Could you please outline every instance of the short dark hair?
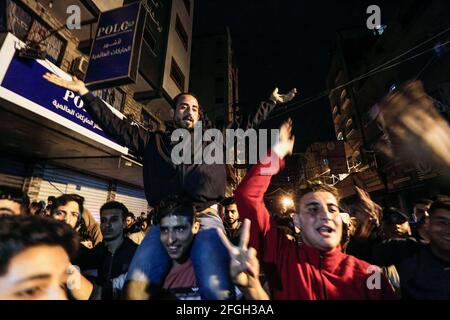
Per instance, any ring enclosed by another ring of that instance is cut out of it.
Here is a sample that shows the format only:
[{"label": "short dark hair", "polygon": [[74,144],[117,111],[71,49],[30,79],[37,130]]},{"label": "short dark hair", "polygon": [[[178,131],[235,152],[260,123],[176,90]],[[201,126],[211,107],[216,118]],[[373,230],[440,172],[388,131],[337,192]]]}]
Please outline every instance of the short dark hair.
[{"label": "short dark hair", "polygon": [[51,211],[52,215],[54,214],[59,206],[63,206],[72,201],[73,201],[77,203],[79,207],[80,213],[78,217],[77,226],[81,223],[81,221],[84,209],[84,197],[81,196],[77,194],[63,194],[54,200],[52,204]]},{"label": "short dark hair", "polygon": [[30,204],[30,208],[36,209],[36,214],[41,214],[41,213],[45,208],[45,202],[43,201],[34,201]]},{"label": "short dark hair", "polygon": [[134,213],[129,211],[128,212],[126,215],[126,219],[128,217],[132,217],[135,221],[136,219],[136,217]]},{"label": "short dark hair", "polygon": [[438,209],[442,209],[450,211],[450,201],[448,200],[442,200],[438,201],[434,201],[429,210],[429,215],[432,216]]},{"label": "short dark hair", "polygon": [[221,204],[222,204],[223,207],[230,206],[228,205],[236,204],[234,197],[228,197],[224,199]]},{"label": "short dark hair", "polygon": [[180,216],[179,215],[187,217],[192,224],[197,221],[196,214],[196,209],[192,204],[185,200],[174,197],[175,198],[168,199],[160,202],[159,206],[155,208],[154,216],[158,224],[165,217],[172,215]]},{"label": "short dark hair", "polygon": [[332,194],[336,199],[339,205],[340,201],[340,195],[338,190],[336,187],[326,184],[325,184],[320,181],[308,181],[305,187],[299,189],[298,192],[299,196],[298,199],[300,199],[305,195],[309,193],[316,192],[327,192]]},{"label": "short dark hair", "polygon": [[[194,97],[197,101],[199,103],[199,99],[196,94],[189,92],[182,92],[175,96],[172,100],[172,108],[175,110],[179,101],[181,97],[186,96],[190,96]],[[199,104],[199,110],[201,108]]]},{"label": "short dark hair", "polygon": [[[102,205],[102,206],[100,209],[100,214],[105,210],[110,210],[117,209],[121,210],[122,214],[122,220],[125,220],[128,215],[130,215],[130,213],[128,209],[123,203],[116,201],[109,201]],[[135,216],[131,213],[132,216],[134,217]]]},{"label": "short dark hair", "polygon": [[65,223],[39,216],[22,216],[5,215],[0,217],[0,276],[4,275],[7,271],[11,259],[24,250],[30,247],[41,245],[56,246],[61,246],[67,253],[71,261],[74,258],[78,250],[79,242],[77,234],[70,226]]},{"label": "short dark hair", "polygon": [[414,206],[418,204],[430,205],[434,202],[430,199],[424,198],[420,198],[422,199],[419,199],[414,202]]},{"label": "short dark hair", "polygon": [[47,199],[48,202],[50,202],[51,200],[52,204],[56,199],[56,197],[54,196],[49,196]]},{"label": "short dark hair", "polygon": [[0,200],[9,200],[17,203],[21,205],[21,214],[27,214],[30,203],[30,200],[27,194],[20,189],[7,186],[0,186]]}]

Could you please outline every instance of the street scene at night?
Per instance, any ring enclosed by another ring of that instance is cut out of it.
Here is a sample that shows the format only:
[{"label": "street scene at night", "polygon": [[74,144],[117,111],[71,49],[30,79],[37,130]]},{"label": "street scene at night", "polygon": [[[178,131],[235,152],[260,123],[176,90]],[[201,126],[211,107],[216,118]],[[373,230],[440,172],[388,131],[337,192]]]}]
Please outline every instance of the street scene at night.
[{"label": "street scene at night", "polygon": [[[181,317],[257,316],[278,319],[288,312],[277,301],[332,300],[450,300],[450,2],[446,0],[351,0],[345,1],[267,0],[0,0],[0,251],[0,300],[183,300],[154,309]],[[220,307],[205,301],[228,301]],[[185,300],[203,300],[193,305]]]}]

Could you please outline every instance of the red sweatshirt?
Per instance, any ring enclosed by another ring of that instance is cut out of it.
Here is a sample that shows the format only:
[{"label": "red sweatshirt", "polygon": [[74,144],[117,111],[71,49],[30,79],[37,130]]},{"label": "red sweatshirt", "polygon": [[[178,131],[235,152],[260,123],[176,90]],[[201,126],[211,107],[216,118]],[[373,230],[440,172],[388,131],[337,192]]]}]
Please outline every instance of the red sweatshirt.
[{"label": "red sweatshirt", "polygon": [[[272,175],[276,174],[284,163],[274,155],[272,165],[256,164],[248,173],[235,192],[235,198],[240,216],[252,220],[251,228],[250,245],[256,249],[273,294],[273,299],[296,299],[305,300],[328,299],[395,299],[394,292],[384,275],[380,273],[378,278],[380,286],[376,286],[377,282],[374,275],[374,270],[381,271],[378,267],[369,268],[370,264],[341,252],[340,247],[328,252],[321,252],[317,249],[290,241],[279,230],[270,216],[263,200],[264,195],[270,183]],[[367,281],[370,276],[369,284],[379,288],[369,289]],[[270,169],[270,173],[262,172],[261,169],[265,170]]]}]

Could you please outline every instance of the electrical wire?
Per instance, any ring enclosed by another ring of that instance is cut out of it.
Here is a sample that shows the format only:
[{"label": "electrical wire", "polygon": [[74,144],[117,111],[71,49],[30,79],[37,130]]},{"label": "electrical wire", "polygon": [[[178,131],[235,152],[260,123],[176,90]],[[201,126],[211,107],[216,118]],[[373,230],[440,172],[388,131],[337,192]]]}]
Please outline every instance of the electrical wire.
[{"label": "electrical wire", "polygon": [[[392,68],[398,66],[398,65],[416,58],[431,51],[435,50],[440,47],[447,45],[450,41],[446,41],[433,47],[412,56],[390,65],[382,64],[386,67],[380,68],[378,67],[365,74],[351,80],[328,91],[327,90],[323,91],[317,95],[296,103],[293,103],[285,106],[285,110],[279,113],[270,116],[267,120],[275,118],[291,112],[296,109],[300,108],[315,101],[319,100],[328,95],[333,91],[337,90],[355,82]],[[390,61],[397,60],[395,59],[391,59]],[[407,51],[411,53],[411,49]],[[404,54],[399,55],[403,56]]]}]

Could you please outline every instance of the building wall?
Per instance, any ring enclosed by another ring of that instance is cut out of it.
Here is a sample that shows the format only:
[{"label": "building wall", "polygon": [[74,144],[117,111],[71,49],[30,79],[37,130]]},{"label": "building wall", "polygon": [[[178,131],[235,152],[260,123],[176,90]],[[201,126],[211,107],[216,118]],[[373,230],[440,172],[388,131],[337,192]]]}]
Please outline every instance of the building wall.
[{"label": "building wall", "polygon": [[95,4],[102,12],[105,11],[110,10],[115,8],[120,7],[123,5],[123,0],[106,0],[108,1],[102,0],[92,0]]},{"label": "building wall", "polygon": [[[70,73],[70,69],[73,60],[83,55],[87,60],[89,57],[83,54],[78,50],[79,40],[70,30],[64,28],[58,32],[67,42],[67,44],[61,64],[59,67],[64,71]],[[118,87],[126,93],[123,109],[123,113],[132,117],[131,120],[138,122],[140,122],[141,118],[142,105],[133,99],[133,95],[134,93],[131,86]],[[51,28],[56,29],[61,27],[61,23],[56,18],[49,14],[50,11],[43,7],[40,3],[33,0],[22,0],[23,3],[37,14],[41,14],[41,18],[52,27]],[[98,6],[101,11],[109,10],[122,5],[123,1],[103,1],[97,0],[99,1],[94,1]],[[156,124],[160,124],[160,120],[154,115],[150,114]],[[71,1],[66,1],[69,6]]]},{"label": "building wall", "polygon": [[[41,184],[43,171],[41,167],[46,165],[47,161],[36,159],[23,159],[20,154],[16,155],[17,160],[32,165],[31,172],[26,176],[23,184],[23,188],[29,195],[32,200],[37,199]],[[66,46],[61,63],[59,66],[63,71],[70,73],[70,68],[74,59],[83,56],[89,58],[78,50],[79,40],[71,31],[64,28],[57,33],[67,41]],[[143,105],[132,98],[134,93],[131,85],[119,87],[124,93],[124,100],[122,109],[122,113],[127,115],[129,119],[135,122],[140,122]],[[48,8],[44,7],[38,2],[34,0],[24,0],[20,1],[14,1],[19,5],[27,8],[41,18],[48,25],[50,29],[59,29],[61,25],[60,21],[56,17],[49,14],[53,10],[48,10]],[[162,122],[157,118],[150,114],[152,120],[157,127]],[[111,188],[109,199],[114,199],[114,190]],[[118,182],[111,181],[111,177],[108,181],[113,185]],[[108,2],[108,9],[111,9],[110,5],[114,3]],[[71,157],[70,151],[64,156]],[[96,172],[92,172],[92,176],[96,176]],[[114,1],[116,6],[120,2]],[[66,1],[68,6],[71,1]],[[102,5],[101,9],[107,8]],[[70,149],[70,145],[66,148]],[[89,159],[84,160],[89,162]]]},{"label": "building wall", "polygon": [[228,30],[225,33],[199,36],[194,39],[191,67],[192,69],[190,90],[199,97],[202,104],[206,110],[209,118],[213,121],[216,126],[221,128],[233,121],[238,100],[238,70],[235,63],[233,53],[231,36]]},{"label": "building wall", "polygon": [[[443,171],[423,163],[412,162],[408,157],[388,158],[377,146],[385,134],[377,123],[377,103],[392,90],[399,87],[409,80],[417,78],[423,82],[426,92],[440,102],[439,109],[444,117],[448,117],[450,91],[445,89],[450,87],[450,51],[446,50],[432,50],[437,44],[445,42],[448,37],[434,38],[423,46],[424,42],[448,28],[448,20],[444,14],[450,10],[450,2],[443,0],[431,0],[426,2],[420,1],[399,1],[399,14],[392,20],[387,22],[387,27],[382,35],[371,37],[375,40],[365,48],[358,51],[344,41],[334,53],[327,86],[332,88],[346,82],[403,53],[412,48],[422,44],[419,49],[402,58],[404,59],[429,49],[427,53],[377,73],[330,93],[330,103],[332,111],[340,111],[333,114],[336,134],[344,130],[348,115],[342,111],[343,102],[339,98],[344,88],[350,95],[350,110],[353,115],[358,111],[359,143],[365,150],[360,147],[360,153],[364,153],[362,170],[368,167],[378,173],[386,187],[385,203],[399,206],[408,211],[413,200],[419,197],[430,197],[444,191],[449,182]],[[353,151],[350,138],[346,143],[347,158]],[[348,52],[358,54],[358,56],[349,58]],[[425,166],[427,170],[420,168]]]},{"label": "building wall", "polygon": [[[163,78],[163,88],[169,95],[172,98],[181,92],[180,88],[176,84],[170,77],[170,73],[172,61],[172,57],[175,60],[185,77],[185,82],[183,91],[187,91],[189,87],[191,50],[192,42],[193,14],[194,10],[194,0],[189,1],[191,2],[189,14],[182,0],[173,0],[171,14],[169,30],[167,51],[165,61],[165,72]],[[178,16],[188,36],[188,49],[186,50],[179,37],[175,28],[176,24],[176,17]]]}]

